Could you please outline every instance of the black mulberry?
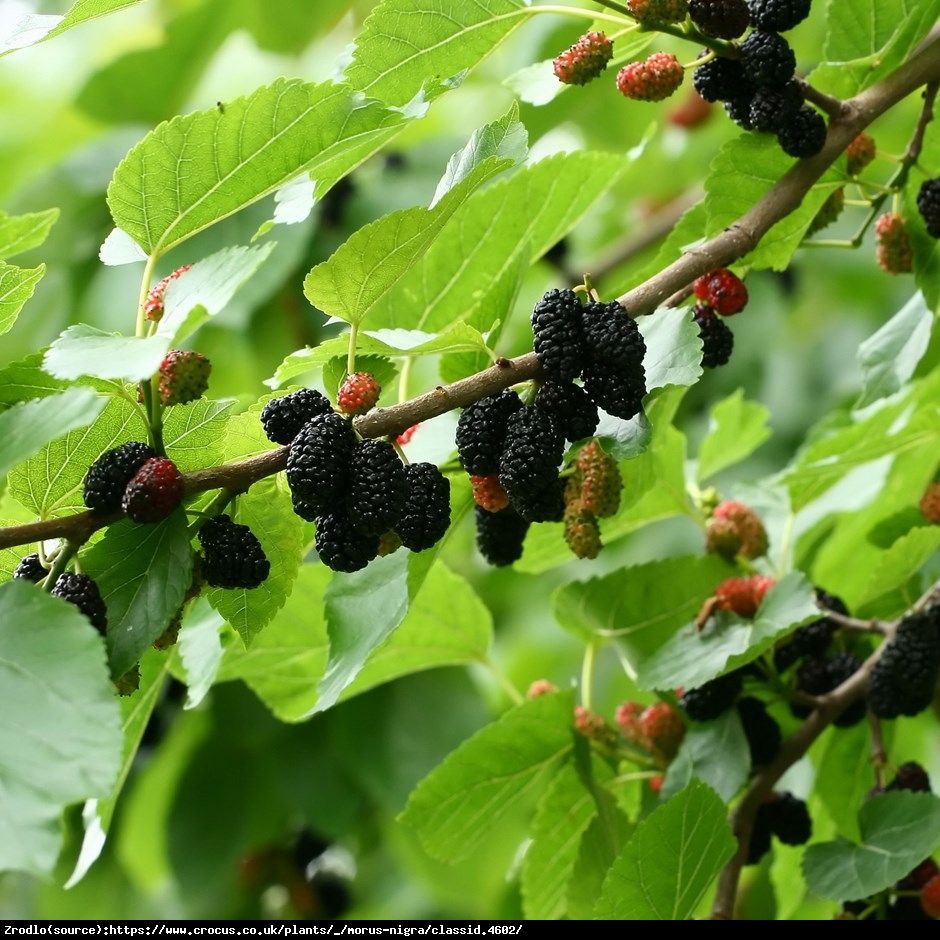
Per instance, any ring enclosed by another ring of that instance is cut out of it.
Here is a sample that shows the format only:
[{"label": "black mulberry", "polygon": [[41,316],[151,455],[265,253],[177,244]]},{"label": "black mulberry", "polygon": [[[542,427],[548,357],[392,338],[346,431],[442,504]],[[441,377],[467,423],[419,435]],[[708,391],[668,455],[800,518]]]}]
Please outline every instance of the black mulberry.
[{"label": "black mulberry", "polygon": [[887,791],[895,791],[902,790],[916,792],[932,792],[929,776],[924,768],[916,762],[906,762],[899,767],[894,778],[886,788]]},{"label": "black mulberry", "polygon": [[591,358],[624,368],[634,368],[637,363],[641,364],[645,353],[645,341],[635,321],[617,301],[606,303],[593,302],[586,307],[584,316],[585,334]]},{"label": "black mulberry", "polygon": [[751,99],[749,117],[752,129],[757,131],[775,133],[800,110],[804,101],[801,89],[794,79],[780,86],[760,88]]},{"label": "black mulberry", "polygon": [[244,588],[251,589],[258,587],[266,580],[270,572],[270,564],[258,539],[248,526],[235,523],[228,514],[220,514],[205,522],[199,530],[198,539],[203,551],[202,571],[206,581],[210,586],[228,589]]},{"label": "black mulberry", "polygon": [[316,525],[315,548],[322,562],[333,570],[350,573],[362,569],[377,556],[381,535],[361,531],[354,527],[346,514],[342,512],[326,512],[317,518]]},{"label": "black mulberry", "polygon": [[785,85],[793,76],[796,66],[796,57],[787,40],[776,32],[759,30],[755,30],[748,35],[740,46],[740,61],[745,74],[753,87]]},{"label": "black mulberry", "polygon": [[925,223],[928,234],[935,238],[940,238],[940,177],[924,181],[919,189],[917,197],[917,207]]},{"label": "black mulberry", "polygon": [[35,583],[42,581],[48,573],[48,569],[43,566],[40,557],[38,553],[32,553],[22,558],[13,573],[13,578],[21,578],[29,580]]},{"label": "black mulberry", "polygon": [[746,75],[740,61],[722,57],[716,57],[695,68],[693,75],[693,84],[699,95],[707,101],[714,102],[727,100],[734,97],[750,97],[756,89]]},{"label": "black mulberry", "polygon": [[459,458],[464,469],[471,475],[485,476],[498,472],[508,421],[511,416],[522,407],[522,402],[517,393],[509,388],[498,395],[487,396],[465,408],[458,419],[455,440]]},{"label": "black mulberry", "polygon": [[565,494],[567,481],[561,477],[557,477],[544,488],[536,492],[523,497],[518,497],[512,500],[512,507],[525,519],[530,522],[559,522],[563,520],[565,512]]},{"label": "black mulberry", "polygon": [[511,507],[492,513],[479,506],[475,506],[475,518],[477,534],[477,545],[482,555],[490,564],[500,567],[510,565],[521,557],[523,549],[524,539],[530,523],[524,519]]},{"label": "black mulberry", "polygon": [[795,846],[805,844],[810,838],[812,831],[812,822],[805,802],[788,792],[774,792],[767,797],[761,808],[765,811],[772,833],[784,844]]},{"label": "black mulberry", "polygon": [[632,368],[626,369],[598,360],[586,366],[582,373],[585,389],[598,406],[611,415],[627,420],[639,413],[642,408],[642,402],[646,393],[645,370],[642,362],[636,363]]},{"label": "black mulberry", "polygon": [[744,697],[737,702],[737,708],[750,752],[752,766],[757,767],[770,763],[779,750],[782,739],[780,727],[767,711],[764,703],[755,697]]},{"label": "black mulberry", "polygon": [[405,468],[393,446],[385,441],[366,439],[357,442],[353,449],[350,464],[347,500],[348,516],[354,527],[362,531],[380,535],[395,527],[404,508],[407,492]]},{"label": "black mulberry", "polygon": [[739,669],[711,680],[699,687],[685,691],[677,703],[693,721],[708,721],[716,718],[732,707],[742,688],[742,676]]},{"label": "black mulberry", "polygon": [[937,621],[937,610],[935,606],[924,611],[905,617],[898,627],[895,635],[886,645],[872,672],[869,690],[869,703],[873,713],[879,718],[890,719],[900,716],[914,716],[925,710],[930,704],[940,668],[940,632]]},{"label": "black mulberry", "polygon": [[103,514],[120,510],[126,487],[143,464],[158,455],[148,444],[140,442],[128,442],[104,453],[91,465],[85,476],[83,496],[85,505],[94,512]]},{"label": "black mulberry", "polygon": [[408,465],[405,469],[408,491],[403,511],[395,527],[395,531],[406,548],[414,552],[422,551],[435,545],[445,534],[450,523],[450,487],[448,481],[434,464],[425,461]]},{"label": "black mulberry", "polygon": [[260,418],[266,436],[273,442],[284,445],[289,444],[309,420],[318,415],[331,413],[332,407],[328,399],[317,390],[305,388],[271,400],[263,408]]},{"label": "black mulberry", "polygon": [[730,328],[710,307],[699,304],[693,308],[693,317],[699,328],[699,336],[702,341],[703,352],[702,357],[702,366],[706,368],[716,368],[726,364],[729,360],[733,350],[734,340],[733,334]]},{"label": "black mulberry", "polygon": [[689,0],[689,14],[693,22],[702,34],[709,37],[731,40],[741,36],[750,24],[750,14],[746,0]]},{"label": "black mulberry", "polygon": [[57,579],[51,593],[75,605],[102,635],[106,634],[107,622],[107,613],[106,606],[96,582],[86,574],[63,572]]},{"label": "black mulberry", "polygon": [[810,106],[804,105],[781,125],[777,133],[778,142],[787,155],[797,158],[806,158],[818,154],[825,144],[827,129],[824,118]]},{"label": "black mulberry", "polygon": [[584,388],[575,384],[546,381],[540,386],[535,403],[536,407],[548,413],[555,421],[567,440],[573,442],[592,436],[597,428],[599,417],[596,405]]},{"label": "black mulberry", "polygon": [[508,421],[504,446],[499,465],[499,481],[511,499],[525,499],[545,489],[558,475],[558,471],[564,452],[564,438],[554,420],[546,413],[534,407],[526,407],[513,414]]},{"label": "black mulberry", "polygon": [[316,416],[307,422],[291,442],[286,465],[287,482],[295,499],[325,511],[344,499],[348,488],[350,462],[357,438],[349,423],[337,414],[331,412]]},{"label": "black mulberry", "polygon": [[747,0],[751,21],[756,29],[777,32],[784,32],[793,28],[809,16],[811,5],[811,0]]},{"label": "black mulberry", "polygon": [[547,292],[535,306],[531,315],[531,323],[534,335],[534,350],[543,369],[553,379],[560,382],[569,382],[579,374],[584,358],[584,337],[582,321],[582,304],[574,292],[567,289],[554,289]]}]

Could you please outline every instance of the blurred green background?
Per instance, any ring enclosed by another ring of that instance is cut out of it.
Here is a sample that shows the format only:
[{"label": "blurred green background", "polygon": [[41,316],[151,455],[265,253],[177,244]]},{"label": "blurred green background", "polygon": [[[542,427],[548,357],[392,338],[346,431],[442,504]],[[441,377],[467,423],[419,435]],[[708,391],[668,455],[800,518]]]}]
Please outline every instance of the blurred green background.
[{"label": "blurred green background", "polygon": [[[445,868],[425,856],[414,836],[394,821],[414,784],[460,742],[507,706],[509,700],[489,671],[451,668],[412,676],[373,690],[297,726],[280,723],[239,681],[215,687],[198,708],[184,709],[185,690],[175,682],[165,689],[147,731],[102,857],[75,888],[16,874],[0,875],[0,917],[87,918],[156,917],[516,917],[521,913],[514,867],[525,832],[521,816],[468,862]],[[141,266],[103,267],[97,251],[112,227],[104,193],[115,167],[129,148],[159,121],[241,95],[281,75],[316,81],[334,77],[373,3],[330,0],[146,0],[136,6],[0,60],[0,207],[12,214],[58,207],[62,213],[47,242],[17,262],[49,266],[33,298],[0,347],[1,366],[46,347],[68,324],[79,322],[132,333]],[[225,312],[196,334],[194,346],[213,360],[211,395],[252,403],[285,355],[333,331],[301,294],[303,275],[364,223],[398,207],[428,203],[448,158],[480,124],[500,117],[515,98],[506,80],[530,64],[551,58],[578,38],[584,22],[555,15],[535,18],[392,144],[334,189],[306,222],[273,230],[276,251]],[[763,477],[788,461],[814,423],[851,402],[858,386],[857,345],[907,301],[913,282],[880,271],[870,237],[859,251],[803,250],[786,273],[757,272],[748,279],[751,305],[734,323],[736,350],[730,365],[707,375],[684,399],[679,421],[694,447],[707,428],[709,405],[738,389],[769,408],[774,436],[725,483]],[[545,107],[521,106],[534,160],[554,151],[586,147],[623,154],[645,141],[646,151],[603,202],[551,256],[532,267],[497,351],[508,356],[530,349],[528,310],[548,287],[573,284],[590,271],[605,299],[634,283],[655,256],[655,245],[642,247],[648,234],[669,229],[678,206],[696,200],[713,154],[737,129],[718,112],[691,128],[673,118],[689,88],[659,107],[625,100],[616,93],[612,74],[588,88],[568,89]],[[492,614],[497,639],[492,658],[520,690],[542,677],[566,687],[578,678],[582,645],[559,628],[550,614],[549,592],[563,581],[604,573],[626,563],[701,549],[701,533],[687,518],[655,524],[610,546],[596,563],[573,561],[542,576],[487,568],[476,553],[467,519],[449,541],[444,560],[469,580]],[[271,210],[269,201],[212,227],[164,260],[159,276],[232,243],[246,243]],[[901,153],[918,103],[910,100],[872,128],[881,153]],[[598,664],[599,709],[608,715],[625,697],[639,697],[613,660]],[[821,57],[823,3],[792,35],[801,70],[808,71]],[[850,207],[826,237],[848,237],[864,216]],[[655,45],[693,61],[697,50],[670,40]],[[411,378],[414,393],[437,378],[423,366]],[[70,4],[45,2],[37,12],[62,13]],[[75,818],[66,821],[67,839],[79,832]]]}]

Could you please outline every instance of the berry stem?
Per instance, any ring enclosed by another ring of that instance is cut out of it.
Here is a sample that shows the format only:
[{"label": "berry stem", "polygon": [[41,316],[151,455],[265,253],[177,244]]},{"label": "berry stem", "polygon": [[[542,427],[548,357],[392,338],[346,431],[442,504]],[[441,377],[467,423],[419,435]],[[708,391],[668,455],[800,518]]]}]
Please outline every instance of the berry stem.
[{"label": "berry stem", "polygon": [[581,9],[576,7],[567,7],[556,5],[546,5],[530,7],[520,11],[516,15],[530,16],[547,13],[600,21],[615,23],[622,26],[624,21],[624,16],[629,16],[628,8],[620,8],[619,4],[597,0],[598,3],[620,13],[620,16],[615,16],[601,12]]},{"label": "berry stem", "polygon": [[355,374],[355,368],[356,348],[359,324],[353,321],[350,326],[347,356],[347,374],[351,376]]},{"label": "berry stem", "polygon": [[592,710],[592,696],[593,680],[598,644],[592,639],[586,646],[582,663],[581,680],[581,703],[585,709]]},{"label": "berry stem", "polygon": [[146,333],[147,325],[145,305],[151,286],[151,282],[153,278],[153,273],[159,257],[155,254],[148,256],[142,276],[137,313],[135,335],[142,338]]},{"label": "berry stem", "polygon": [[71,560],[77,552],[78,546],[67,539],[60,547],[58,552],[47,575],[44,580],[42,586],[44,591],[51,592],[55,585],[60,575],[64,572]]}]

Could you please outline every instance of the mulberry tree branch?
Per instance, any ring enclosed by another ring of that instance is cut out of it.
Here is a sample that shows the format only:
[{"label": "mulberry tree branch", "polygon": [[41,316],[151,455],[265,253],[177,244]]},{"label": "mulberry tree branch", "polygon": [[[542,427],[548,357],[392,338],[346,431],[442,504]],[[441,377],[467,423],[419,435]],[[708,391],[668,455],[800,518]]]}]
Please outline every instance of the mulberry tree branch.
[{"label": "mulberry tree branch", "polygon": [[[668,298],[686,289],[696,278],[710,270],[727,265],[753,250],[772,225],[797,209],[807,192],[854,138],[875,119],[920,87],[940,82],[940,33],[933,33],[914,56],[879,83],[842,103],[841,113],[831,120],[825,145],[817,156],[800,160],[742,217],[700,246],[694,248],[642,284],[617,298],[632,317],[652,313]],[[410,427],[518,383],[539,377],[541,372],[534,352],[509,360],[502,360],[481,372],[391,407],[378,409],[356,419],[355,428],[365,437],[395,436]],[[186,496],[214,489],[244,492],[255,482],[286,468],[287,450],[286,446],[232,464],[194,471],[184,475]],[[0,529],[0,549],[61,537],[81,545],[96,531],[123,518],[122,512],[101,516],[86,512]]]}]

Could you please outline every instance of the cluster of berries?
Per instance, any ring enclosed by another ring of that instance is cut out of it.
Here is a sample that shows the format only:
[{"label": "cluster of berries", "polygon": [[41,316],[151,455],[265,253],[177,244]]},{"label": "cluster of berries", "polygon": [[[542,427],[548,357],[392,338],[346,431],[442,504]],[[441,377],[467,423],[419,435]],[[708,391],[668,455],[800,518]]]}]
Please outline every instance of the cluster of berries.
[{"label": "cluster of berries", "polygon": [[634,701],[626,701],[619,706],[616,713],[616,720],[623,736],[629,743],[647,752],[658,766],[665,767],[674,759],[685,736],[686,728],[681,713],[666,702],[659,701],[647,706]]},{"label": "cluster of berries", "polygon": [[531,522],[564,521],[568,543],[579,557],[595,557],[601,545],[596,520],[616,513],[622,483],[616,463],[594,442],[585,447],[566,478],[560,473],[566,443],[590,438],[598,426],[600,407],[615,417],[630,419],[640,411],[646,390],[644,365],[645,343],[635,323],[617,302],[582,304],[574,291],[553,289],[534,306],[531,319],[535,351],[545,375],[533,404],[528,407],[511,388],[479,400],[460,413],[455,440],[460,462],[471,478],[476,504],[477,542],[483,556],[493,565],[507,565],[518,559]]},{"label": "cluster of berries", "polygon": [[[754,27],[736,48],[739,57],[734,58],[706,50],[703,62],[694,71],[693,82],[697,91],[706,101],[723,102],[729,117],[743,129],[776,134],[781,147],[789,156],[801,158],[817,155],[825,143],[827,128],[822,115],[804,102],[801,86],[795,79],[796,58],[788,42],[781,34],[793,28],[809,16],[810,0],[747,0],[749,25]],[[737,29],[742,18],[741,4],[721,4],[722,9],[737,9],[735,16],[726,18],[729,25],[723,36]],[[712,4],[715,21],[724,22],[717,12],[718,4]],[[715,31],[716,23],[709,21],[707,28]]]},{"label": "cluster of berries", "polygon": [[[97,584],[91,577],[83,573],[62,572],[58,577],[50,593],[74,604],[103,636],[107,629],[107,612],[105,603]],[[38,553],[33,553],[21,559],[13,574],[14,578],[25,579],[38,584],[46,578],[49,572]]]},{"label": "cluster of berries", "polygon": [[450,523],[450,485],[435,465],[424,462],[404,466],[393,445],[386,441],[359,438],[348,417],[373,407],[381,390],[371,375],[359,372],[346,379],[337,396],[347,418],[335,412],[327,398],[316,390],[303,389],[269,401],[260,415],[268,439],[289,446],[286,474],[295,513],[316,525],[316,549],[322,561],[335,571],[352,572],[362,568],[379,555],[388,553],[403,545],[415,553],[431,547],[442,538]]},{"label": "cluster of berries", "polygon": [[181,503],[184,493],[184,481],[174,462],[166,457],[160,456],[147,444],[140,442],[129,442],[106,452],[96,459],[87,472],[84,481],[83,497],[85,504],[93,513],[105,515],[121,510],[136,523],[156,523],[169,516]]},{"label": "cluster of berries", "polygon": [[747,865],[757,864],[770,849],[772,835],[786,845],[802,845],[808,841],[812,832],[812,822],[805,802],[788,792],[772,792],[765,797],[756,813],[748,847],[748,853],[745,861]]},{"label": "cluster of berries", "polygon": [[932,702],[934,689],[940,674],[940,603],[936,603],[921,611],[910,613],[901,620],[894,635],[886,644],[871,674],[868,698],[872,713],[883,720],[903,716],[914,716],[926,710]]},{"label": "cluster of berries", "polygon": [[734,338],[732,332],[723,318],[735,315],[745,308],[748,301],[748,292],[742,280],[727,268],[717,268],[700,277],[693,283],[693,293],[698,302],[693,306],[693,318],[698,327],[703,346],[702,366],[708,368],[714,368],[724,365],[729,361],[733,348]]}]

